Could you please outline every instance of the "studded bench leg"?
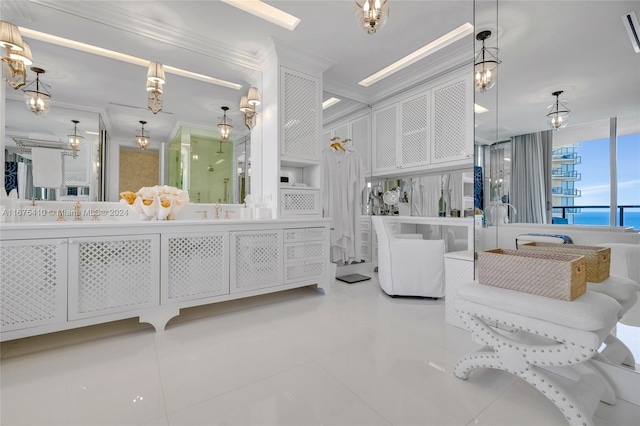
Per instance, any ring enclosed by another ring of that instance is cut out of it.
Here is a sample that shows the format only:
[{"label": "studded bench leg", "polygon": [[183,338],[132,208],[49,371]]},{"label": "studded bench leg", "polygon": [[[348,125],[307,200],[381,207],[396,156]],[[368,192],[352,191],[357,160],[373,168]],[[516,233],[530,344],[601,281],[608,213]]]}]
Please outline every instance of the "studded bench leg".
[{"label": "studded bench leg", "polygon": [[[559,408],[571,426],[589,426],[593,424],[591,418],[599,401],[615,404],[615,393],[605,377],[589,364],[589,360],[596,354],[601,341],[595,333],[575,329],[486,307],[469,302],[463,301],[458,306],[459,314],[465,325],[474,334],[474,340],[490,347],[462,357],[454,367],[454,376],[464,380],[468,379],[471,371],[477,368],[490,368],[502,370],[520,377],[539,391]],[[570,391],[563,387],[540,367],[555,369],[559,368],[570,369],[572,374],[579,379]]]}]

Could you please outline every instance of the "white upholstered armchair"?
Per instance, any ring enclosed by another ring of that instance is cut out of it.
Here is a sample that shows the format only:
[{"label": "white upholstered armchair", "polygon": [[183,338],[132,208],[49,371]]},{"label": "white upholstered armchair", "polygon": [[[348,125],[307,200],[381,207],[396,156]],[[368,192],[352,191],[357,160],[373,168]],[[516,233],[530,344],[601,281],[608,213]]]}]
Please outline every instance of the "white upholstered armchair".
[{"label": "white upholstered armchair", "polygon": [[387,220],[379,216],[373,216],[372,218],[378,241],[378,278],[382,290],[390,296],[415,296],[439,298],[444,296],[445,292],[444,281],[444,262],[445,244],[443,240],[425,240],[414,234],[405,235],[401,234],[394,235],[389,229]]}]

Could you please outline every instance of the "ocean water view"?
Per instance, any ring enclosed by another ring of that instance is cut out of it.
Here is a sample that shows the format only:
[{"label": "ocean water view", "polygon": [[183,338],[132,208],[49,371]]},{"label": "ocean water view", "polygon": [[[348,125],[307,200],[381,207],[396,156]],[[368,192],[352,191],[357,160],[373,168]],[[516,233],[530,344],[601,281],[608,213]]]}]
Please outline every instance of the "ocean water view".
[{"label": "ocean water view", "polygon": [[[584,211],[588,209],[584,209],[583,212],[574,214],[574,224],[579,225],[594,225],[609,226],[609,211]],[[624,211],[624,227],[632,227],[637,230],[640,230],[640,212],[636,211]]]}]

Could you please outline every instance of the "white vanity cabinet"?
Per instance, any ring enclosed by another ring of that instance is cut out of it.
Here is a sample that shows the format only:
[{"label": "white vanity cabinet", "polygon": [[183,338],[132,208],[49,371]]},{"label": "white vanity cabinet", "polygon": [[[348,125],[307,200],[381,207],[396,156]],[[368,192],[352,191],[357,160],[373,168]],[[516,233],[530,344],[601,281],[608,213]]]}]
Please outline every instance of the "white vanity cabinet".
[{"label": "white vanity cabinet", "polygon": [[68,319],[72,320],[122,312],[159,305],[159,293],[158,289],[160,262],[159,234],[139,235],[69,238],[68,289]]},{"label": "white vanity cabinet", "polygon": [[230,292],[236,293],[281,285],[283,280],[283,230],[266,230],[231,232],[231,247],[232,259]]},{"label": "white vanity cabinet", "polygon": [[229,261],[229,232],[200,232],[198,233],[174,233],[162,234],[161,239],[161,304],[198,299],[229,294],[230,290],[229,283],[230,274]]},{"label": "white vanity cabinet", "polygon": [[[250,220],[120,221],[88,222],[4,223],[0,236],[0,312],[1,316],[0,341],[13,339],[136,317],[162,331],[170,319],[179,314],[180,309],[313,285],[327,293],[329,289],[329,219]],[[36,238],[43,234],[50,238]]]},{"label": "white vanity cabinet", "polygon": [[298,229],[288,229],[284,231],[284,238],[286,242],[284,244],[284,280],[285,284],[322,277],[326,272],[328,266],[326,260],[326,255],[328,248],[326,241],[326,235],[325,228],[300,228]]},{"label": "white vanity cabinet", "polygon": [[15,330],[66,322],[67,318],[67,238],[53,238],[51,239],[40,239],[9,241],[2,241],[0,245],[0,315],[1,319],[0,331],[5,332]]}]

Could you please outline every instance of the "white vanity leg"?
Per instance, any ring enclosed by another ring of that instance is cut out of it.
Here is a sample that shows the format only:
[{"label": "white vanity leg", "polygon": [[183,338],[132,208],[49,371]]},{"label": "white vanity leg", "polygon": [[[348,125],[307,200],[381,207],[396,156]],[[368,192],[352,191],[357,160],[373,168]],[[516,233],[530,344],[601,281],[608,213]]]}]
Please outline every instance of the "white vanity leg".
[{"label": "white vanity leg", "polygon": [[166,325],[173,317],[178,316],[180,312],[179,308],[172,306],[167,307],[165,306],[158,307],[143,313],[139,317],[139,323],[149,323],[155,328],[156,332],[164,331]]}]

